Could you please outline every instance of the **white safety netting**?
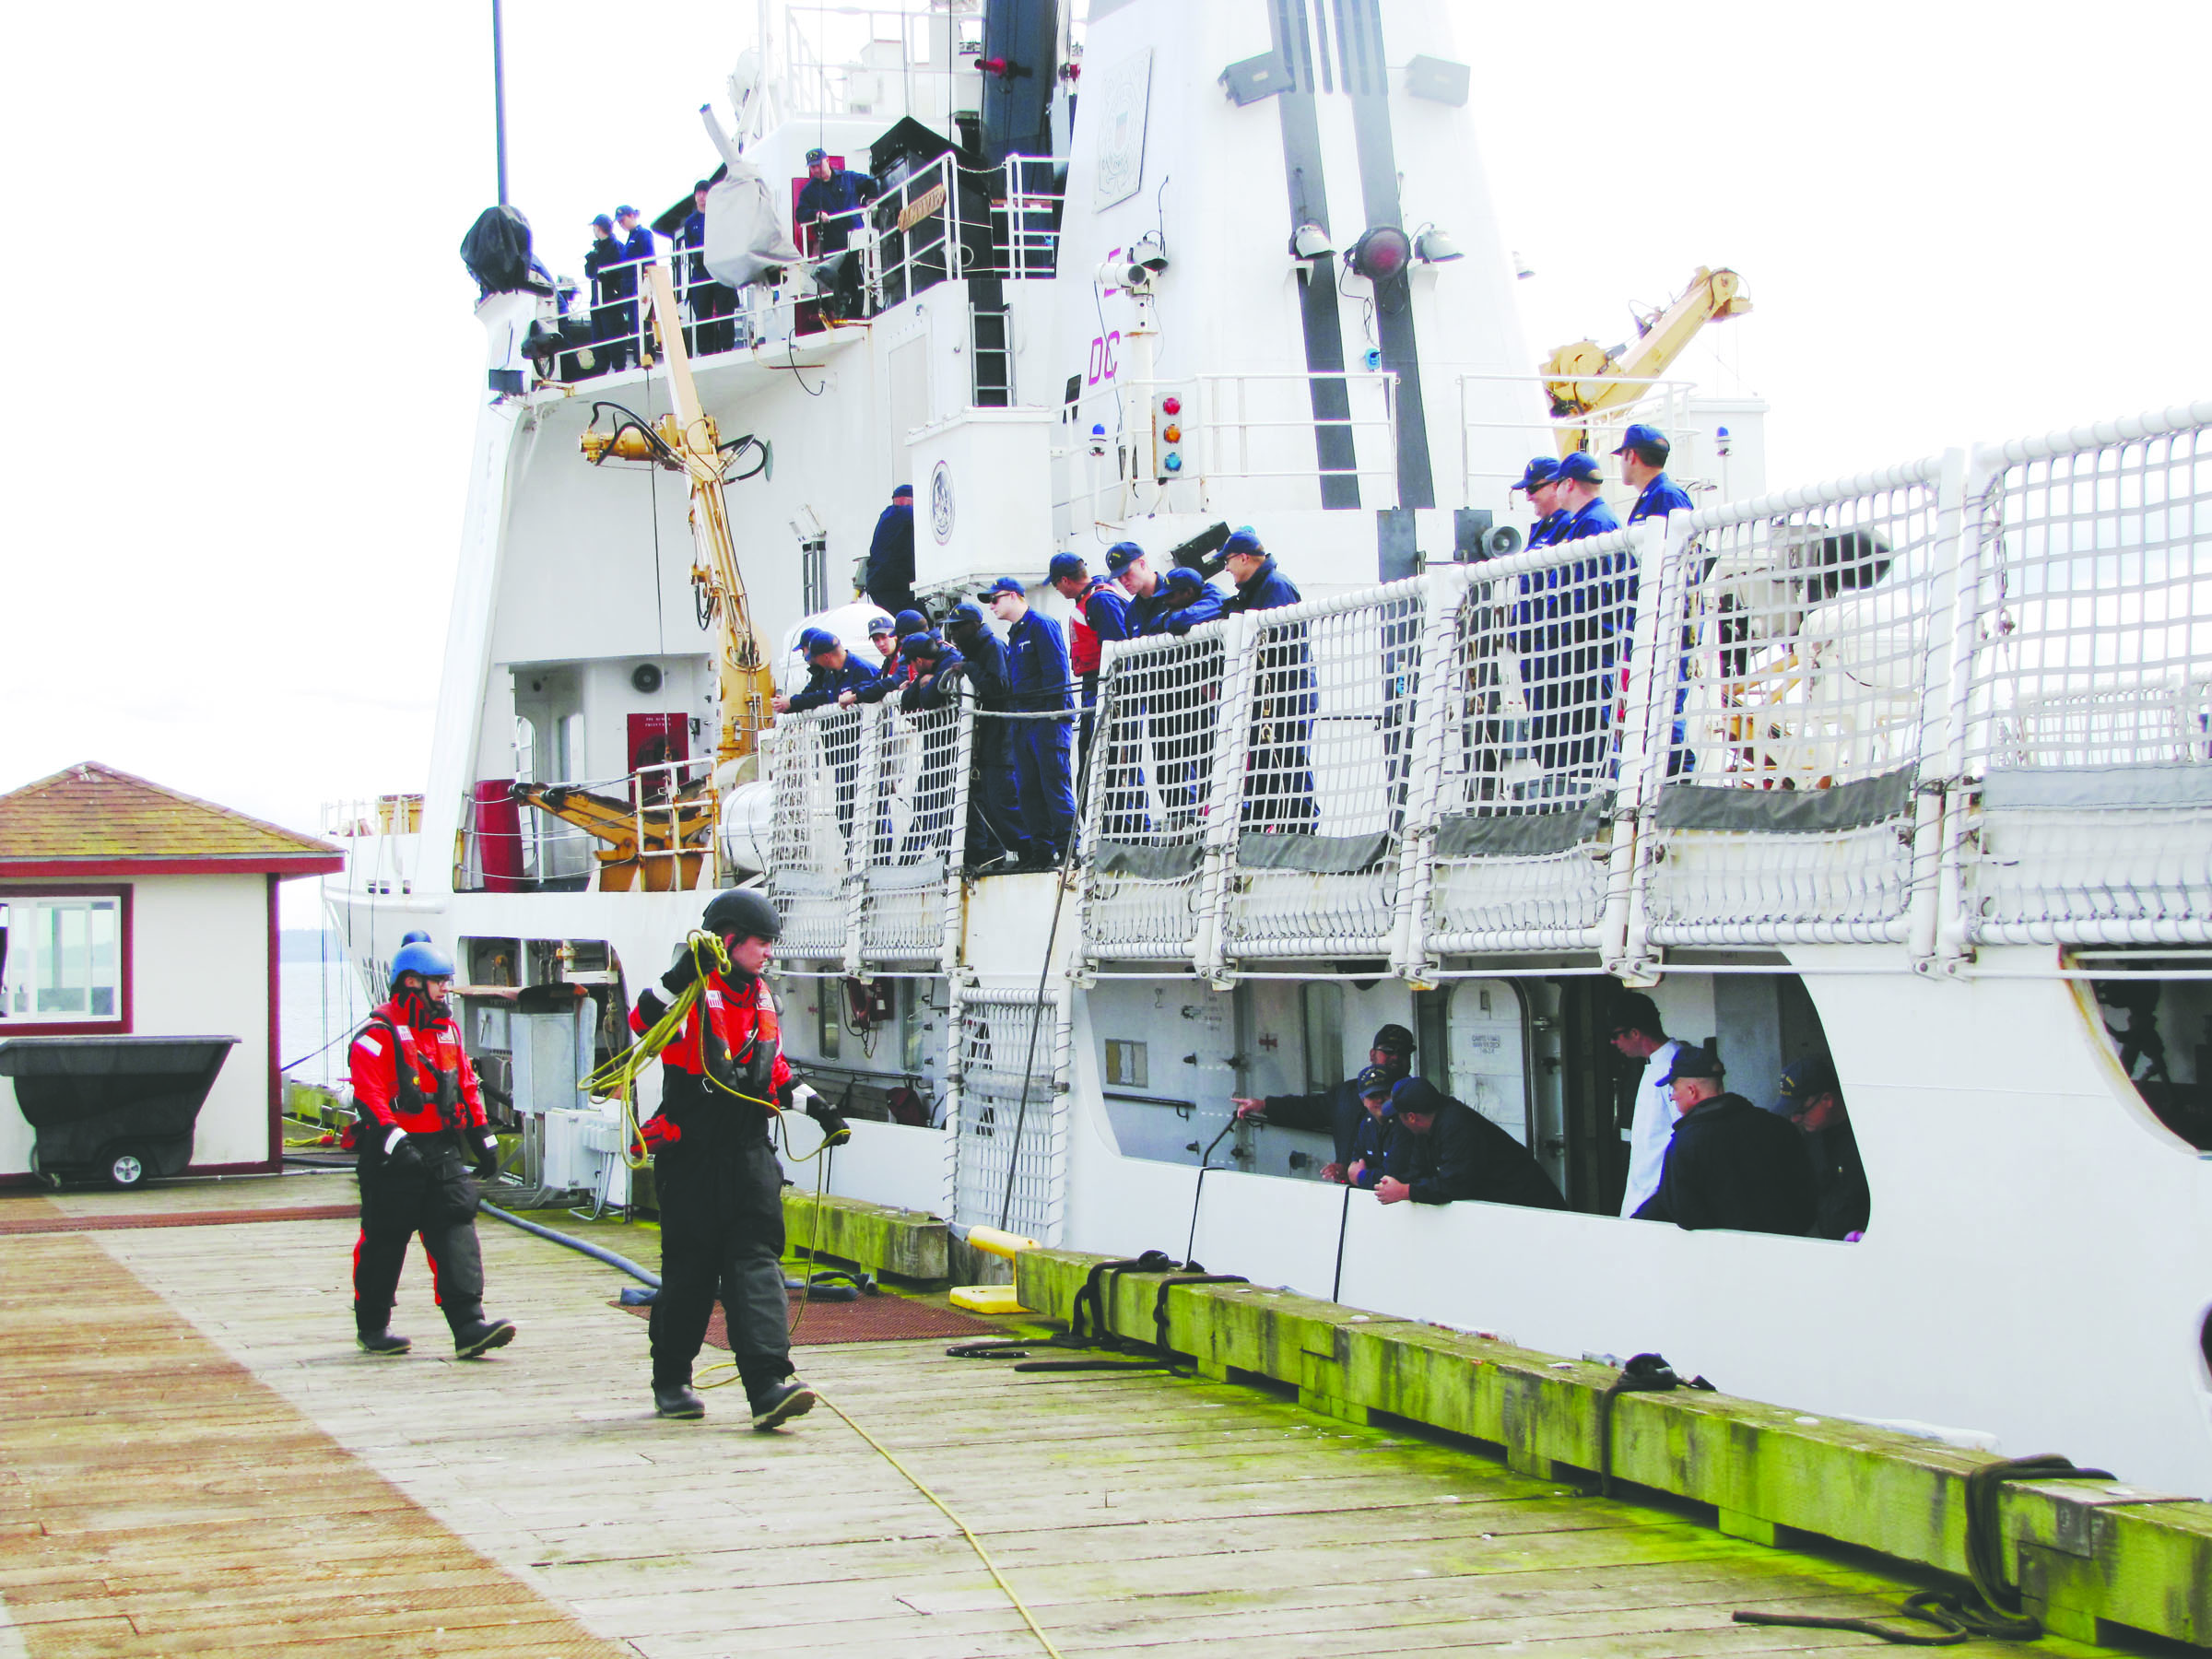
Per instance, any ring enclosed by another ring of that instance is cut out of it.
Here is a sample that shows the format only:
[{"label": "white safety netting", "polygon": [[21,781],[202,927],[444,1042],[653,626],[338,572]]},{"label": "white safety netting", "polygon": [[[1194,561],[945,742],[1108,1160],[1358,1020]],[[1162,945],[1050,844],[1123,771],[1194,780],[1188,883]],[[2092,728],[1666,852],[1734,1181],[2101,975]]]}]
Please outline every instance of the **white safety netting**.
[{"label": "white safety netting", "polygon": [[955,1130],[952,1218],[960,1224],[1002,1227],[1045,1243],[1058,1242],[1062,1233],[1066,1165],[1068,1031],[1064,1005],[1049,991],[1041,1000],[1033,988],[1010,990],[969,986],[957,991],[957,1060],[949,1083]]},{"label": "white safety netting", "polygon": [[2199,409],[2006,446],[1985,456],[1993,477],[1976,509],[1978,547],[1970,601],[1972,648],[1962,713],[1965,771],[1981,774],[1981,820],[1963,851],[1961,874],[1970,935],[1985,942],[2109,943],[2195,941],[2212,935],[2212,438]]}]

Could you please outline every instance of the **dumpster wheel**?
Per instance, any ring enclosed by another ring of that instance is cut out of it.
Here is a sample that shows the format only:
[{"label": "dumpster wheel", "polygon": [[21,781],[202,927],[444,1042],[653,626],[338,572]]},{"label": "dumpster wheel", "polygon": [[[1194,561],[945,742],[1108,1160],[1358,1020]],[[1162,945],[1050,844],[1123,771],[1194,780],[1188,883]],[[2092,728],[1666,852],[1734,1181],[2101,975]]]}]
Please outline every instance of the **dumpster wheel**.
[{"label": "dumpster wheel", "polygon": [[126,1145],[111,1148],[104,1160],[103,1172],[108,1182],[113,1187],[126,1189],[143,1184],[149,1171],[149,1165],[142,1151],[134,1147]]}]

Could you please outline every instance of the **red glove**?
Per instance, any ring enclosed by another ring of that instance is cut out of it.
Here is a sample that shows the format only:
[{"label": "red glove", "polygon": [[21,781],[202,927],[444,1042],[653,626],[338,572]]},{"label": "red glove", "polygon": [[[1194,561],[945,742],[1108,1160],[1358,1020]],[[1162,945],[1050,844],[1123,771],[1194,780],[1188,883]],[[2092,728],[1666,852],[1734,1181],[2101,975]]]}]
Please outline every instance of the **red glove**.
[{"label": "red glove", "polygon": [[633,1144],[633,1152],[640,1156],[655,1153],[681,1139],[681,1127],[657,1114],[640,1127],[640,1140]]}]

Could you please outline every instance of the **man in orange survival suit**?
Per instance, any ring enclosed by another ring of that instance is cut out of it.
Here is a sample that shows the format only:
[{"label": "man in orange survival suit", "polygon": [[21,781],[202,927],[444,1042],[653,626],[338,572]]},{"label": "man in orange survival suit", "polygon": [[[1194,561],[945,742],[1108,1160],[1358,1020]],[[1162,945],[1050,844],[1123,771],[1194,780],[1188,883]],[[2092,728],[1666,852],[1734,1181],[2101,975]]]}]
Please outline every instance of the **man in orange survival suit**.
[{"label": "man in orange survival suit", "polygon": [[[725,972],[711,970],[679,1036],[662,1052],[663,1106],[640,1132],[653,1153],[661,1218],[663,1285],[653,1304],[650,1327],[654,1406],[663,1418],[698,1418],[705,1406],[689,1384],[716,1297],[723,1302],[733,1353],[757,1430],[769,1430],[812,1408],[817,1396],[792,1374],[783,1270],[782,1172],[769,1137],[775,1110],[813,1099],[782,1057],[777,1004],[764,975],[782,928],[781,917],[764,893],[741,888],[719,893],[706,907],[701,926],[723,940],[733,966]],[[665,1016],[668,1004],[650,987],[640,995],[630,1023],[641,1033]],[[681,995],[698,974],[689,950],[660,981],[671,995]],[[831,1140],[850,1135],[837,1114],[807,1103]]]},{"label": "man in orange survival suit", "polygon": [[453,1335],[457,1356],[471,1359],[512,1341],[514,1324],[484,1318],[482,1260],[473,1221],[479,1196],[469,1166],[482,1178],[497,1170],[498,1144],[488,1128],[478,1082],[447,1005],[455,969],[452,957],[430,941],[406,943],[393,959],[390,1000],[374,1010],[348,1053],[351,1081],[361,1120],[355,1130],[363,1228],[354,1255],[358,1341],[371,1354],[392,1356],[406,1353],[410,1341],[387,1328],[409,1240],[419,1232],[431,1260],[434,1291]]}]

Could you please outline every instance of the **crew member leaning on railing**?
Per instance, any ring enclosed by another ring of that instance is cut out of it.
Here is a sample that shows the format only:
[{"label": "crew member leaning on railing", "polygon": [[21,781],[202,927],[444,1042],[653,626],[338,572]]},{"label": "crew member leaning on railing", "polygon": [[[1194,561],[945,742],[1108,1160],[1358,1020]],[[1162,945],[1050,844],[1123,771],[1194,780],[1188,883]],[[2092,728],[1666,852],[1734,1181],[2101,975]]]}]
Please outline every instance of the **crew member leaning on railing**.
[{"label": "crew member leaning on railing", "polygon": [[[1615,672],[1626,651],[1638,588],[1633,557],[1624,551],[1525,572],[1518,579],[1522,597],[1508,612],[1524,693],[1530,715],[1530,736],[1543,777],[1532,787],[1538,798],[1573,797],[1603,772],[1610,737]],[[1551,490],[1557,524],[1552,544],[1571,543],[1618,530],[1618,522],[1599,493],[1600,469],[1593,456],[1578,451],[1561,460]]]},{"label": "crew member leaning on railing", "polygon": [[[850,710],[877,677],[875,671],[851,655],[837,636],[824,629],[807,629],[801,636],[800,648],[809,665],[808,685],[797,693],[774,696],[771,705],[777,713],[800,712],[832,705]],[[831,767],[835,788],[835,808],[841,834],[850,838],[856,788],[860,741],[859,721],[830,722],[822,734],[824,758]]]},{"label": "crew member leaning on railing", "polygon": [[[1029,846],[1019,809],[1019,792],[1012,758],[1013,741],[1006,720],[989,717],[1010,709],[1012,698],[1006,647],[985,623],[982,611],[972,603],[962,602],[949,613],[943,623],[947,641],[963,660],[961,678],[973,693],[972,774],[966,861],[971,870],[1026,862]],[[940,680],[949,676],[941,668]]]},{"label": "crew member leaning on railing", "polygon": [[[1066,853],[1074,821],[1069,721],[1032,717],[1017,722],[1011,741],[1018,782],[1018,804],[1029,849],[1027,862],[1039,869],[1056,865]],[[1024,585],[1013,577],[1002,577],[983,594],[999,619],[1006,624],[1009,677],[1015,712],[1035,716],[1072,709],[1069,660],[1058,622],[1030,608]]]},{"label": "crew member leaning on railing", "polygon": [[[1253,702],[1241,823],[1271,830],[1312,834],[1317,827],[1318,810],[1308,753],[1312,722],[1318,705],[1304,625],[1287,628],[1260,649],[1253,686]],[[1249,524],[1235,531],[1223,547],[1224,562],[1237,587],[1221,604],[1225,615],[1288,607],[1302,603],[1300,592],[1279,571]]]},{"label": "crew member leaning on railing", "polygon": [[1369,1064],[1358,1077],[1320,1093],[1261,1098],[1231,1097],[1230,1105],[1240,1119],[1330,1134],[1334,1144],[1335,1159],[1322,1169],[1322,1179],[1341,1183],[1347,1180],[1356,1137],[1369,1114],[1362,1099],[1378,1080],[1383,1085],[1376,1099],[1387,1098],[1389,1087],[1408,1075],[1415,1049],[1414,1036],[1405,1026],[1389,1022],[1376,1030],[1369,1053]]}]

